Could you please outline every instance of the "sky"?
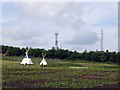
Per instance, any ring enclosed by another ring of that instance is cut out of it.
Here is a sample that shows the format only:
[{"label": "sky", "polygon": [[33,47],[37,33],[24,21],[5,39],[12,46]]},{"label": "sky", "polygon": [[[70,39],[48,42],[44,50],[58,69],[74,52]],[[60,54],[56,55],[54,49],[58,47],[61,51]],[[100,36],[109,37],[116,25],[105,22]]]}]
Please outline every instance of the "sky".
[{"label": "sky", "polygon": [[55,35],[53,35],[57,32],[59,33],[58,38],[58,45],[60,48],[72,50],[76,50],[81,52],[85,50],[92,51],[101,50],[101,29],[103,29],[103,50],[116,51],[118,51],[118,3],[116,2],[9,2],[5,1],[7,2],[2,2],[2,14],[0,14],[2,18],[2,25],[0,25],[0,32],[2,32],[2,40],[1,44],[4,45],[8,45],[22,47],[26,47],[41,48],[50,49],[55,46]]}]

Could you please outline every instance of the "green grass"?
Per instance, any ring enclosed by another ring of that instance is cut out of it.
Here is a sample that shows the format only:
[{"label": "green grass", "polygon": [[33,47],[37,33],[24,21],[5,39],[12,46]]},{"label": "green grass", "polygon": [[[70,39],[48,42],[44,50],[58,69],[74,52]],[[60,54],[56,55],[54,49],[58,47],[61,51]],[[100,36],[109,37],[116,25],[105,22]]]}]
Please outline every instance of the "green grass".
[{"label": "green grass", "polygon": [[[39,64],[42,59],[40,58],[31,58],[34,64],[32,65],[20,65],[20,61],[22,61],[22,57],[4,57],[0,62],[2,61],[2,77],[3,88],[93,88],[100,85],[109,84],[113,84],[118,83],[118,78],[119,80],[118,74],[118,70],[120,70],[120,67],[116,64],[99,63],[86,61],[82,60],[73,61],[65,60],[56,60],[46,59],[48,63],[48,65],[46,66],[40,66]],[[68,68],[70,67],[88,67],[86,68]]]}]

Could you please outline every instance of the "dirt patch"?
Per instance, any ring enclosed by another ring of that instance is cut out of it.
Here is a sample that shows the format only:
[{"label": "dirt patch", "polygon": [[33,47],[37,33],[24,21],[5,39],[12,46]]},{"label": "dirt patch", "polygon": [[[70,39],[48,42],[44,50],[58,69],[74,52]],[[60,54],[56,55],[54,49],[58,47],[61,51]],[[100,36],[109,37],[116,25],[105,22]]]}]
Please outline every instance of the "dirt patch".
[{"label": "dirt patch", "polygon": [[[34,74],[49,74],[52,73],[50,74],[55,73],[61,73],[59,72],[63,73],[68,72],[68,70],[56,70],[52,71],[48,71],[36,72],[31,73]],[[69,72],[70,72],[71,71],[69,71]]]},{"label": "dirt patch", "polygon": [[35,69],[11,69],[16,71],[20,70],[18,71],[22,70],[20,71],[25,70],[30,71]]},{"label": "dirt patch", "polygon": [[[101,85],[94,88],[111,88],[112,89],[112,88],[117,88],[120,89],[120,83],[117,83],[117,84],[104,84],[104,85]],[[114,90],[114,89],[113,90]]]},{"label": "dirt patch", "polygon": [[[41,79],[37,79],[37,80],[23,81],[11,82],[3,84],[3,87],[18,88],[36,88],[34,85],[38,83],[39,83],[39,86],[38,87],[40,88],[42,84],[44,87],[45,82],[59,82],[59,80],[49,80]],[[106,84],[102,85],[94,87],[92,88],[120,88],[120,84]],[[82,76],[82,78],[92,79],[96,79],[98,77],[94,76]]]},{"label": "dirt patch", "polygon": [[88,75],[86,76],[73,76],[67,77],[65,78],[69,78],[80,79],[80,78],[83,79],[100,79],[100,77],[96,75],[97,76],[93,75]]},{"label": "dirt patch", "polygon": [[39,80],[34,80],[26,81],[22,81],[12,82],[6,83],[4,84],[3,82],[3,87],[9,87],[12,88],[10,87],[15,88],[34,88],[34,84],[37,82],[38,82],[42,84],[46,83],[45,82],[45,80],[43,79],[37,79]]},{"label": "dirt patch", "polygon": [[26,81],[19,81],[17,82],[11,82],[4,84],[3,82],[3,87],[18,88],[29,88],[33,87],[33,85],[29,83],[26,83]]},{"label": "dirt patch", "polygon": [[88,76],[81,76],[81,78],[88,79],[99,79],[97,78],[99,77],[90,75]]},{"label": "dirt patch", "polygon": [[45,74],[54,73],[56,72],[35,72],[32,74]]},{"label": "dirt patch", "polygon": [[[10,87],[10,88],[37,88],[34,86],[35,84],[39,84],[39,86],[36,87],[40,87],[45,84],[45,82],[58,82],[58,80],[45,80],[45,79],[30,80],[30,81],[17,81],[17,82],[9,82],[9,83],[5,83],[5,84],[3,84],[3,87]],[[40,86],[41,85],[41,86]]]},{"label": "dirt patch", "polygon": [[11,73],[11,75],[29,75],[33,73],[31,73]]}]

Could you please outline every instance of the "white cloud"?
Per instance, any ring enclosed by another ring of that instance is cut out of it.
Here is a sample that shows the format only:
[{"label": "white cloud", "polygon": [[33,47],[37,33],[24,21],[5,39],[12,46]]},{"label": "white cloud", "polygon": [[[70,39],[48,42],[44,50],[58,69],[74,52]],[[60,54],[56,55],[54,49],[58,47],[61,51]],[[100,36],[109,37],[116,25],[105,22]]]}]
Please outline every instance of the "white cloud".
[{"label": "white cloud", "polygon": [[13,21],[16,20],[16,17],[14,17],[2,16],[2,23],[8,23]]},{"label": "white cloud", "polygon": [[84,25],[83,19],[82,21],[82,16],[83,12],[82,7],[80,7],[81,4],[80,3],[76,4],[78,3],[75,3],[71,2],[73,3],[65,2],[67,3],[63,2],[59,3],[52,2],[48,2],[34,3],[29,2],[27,3],[19,3],[15,4],[17,8],[18,7],[20,10],[20,12],[21,10],[24,16],[25,14],[26,18],[30,18],[42,20],[48,22],[54,22],[55,25],[61,25],[61,27],[65,27],[78,28],[79,30],[79,28],[83,23]]},{"label": "white cloud", "polygon": [[[89,25],[90,23],[90,25],[93,24],[95,25],[100,24],[98,25],[107,24],[105,25],[113,23],[117,23],[117,19],[118,15],[117,10],[118,12],[118,7],[117,3],[97,3],[95,4],[94,2],[94,4],[86,6],[84,9],[85,11],[83,18],[84,22]],[[115,18],[116,16],[116,20]]]},{"label": "white cloud", "polygon": [[[94,0],[29,0],[29,2],[119,2],[119,0],[96,0],[98,1]],[[28,2],[28,0],[3,0],[5,1],[1,1],[4,2]]]},{"label": "white cloud", "polygon": [[10,25],[12,26],[5,26],[7,27],[3,26],[3,38],[9,38],[13,40],[28,40],[34,37],[34,36],[37,37],[38,36],[40,32],[38,34],[36,29],[35,33],[34,31],[34,27],[32,27],[27,24],[23,25],[19,25],[15,26]]},{"label": "white cloud", "polygon": [[114,51],[118,51],[118,28],[116,27],[107,27],[105,28],[104,29],[104,33],[103,37],[104,43],[104,49],[106,49]]},{"label": "white cloud", "polygon": [[98,50],[96,49],[100,50],[101,46],[101,29],[103,29],[103,34],[104,32],[103,37],[103,49],[106,50],[107,49],[111,51],[118,51],[118,27],[116,26],[110,26],[110,25],[102,27],[100,26],[91,25],[85,28],[90,28],[91,30],[92,31],[96,33],[99,39],[100,40],[93,45],[89,45],[85,48],[89,49]]},{"label": "white cloud", "polygon": [[63,7],[65,7],[67,3],[62,3],[48,2],[37,2],[39,3],[33,2],[23,2],[25,3],[19,2],[21,3],[15,3],[16,7],[17,7],[21,10],[23,14],[28,16],[29,17],[33,17],[34,16],[38,18],[51,19],[52,17],[52,19],[56,17],[56,16],[60,11],[61,10],[65,8]]},{"label": "white cloud", "polygon": [[[9,44],[19,45],[22,46],[29,45],[33,47],[39,47],[50,48],[54,46],[54,33],[58,32],[59,33],[59,37],[58,38],[60,47],[65,48],[81,50],[85,50],[86,49],[91,50],[95,50],[100,48],[100,30],[101,28],[105,29],[105,49],[107,48],[112,50],[115,49],[116,51],[116,45],[117,41],[115,40],[117,37],[116,30],[117,24],[116,26],[117,19],[116,21],[117,13],[116,7],[115,5],[117,4],[101,3],[85,3],[65,2],[59,2],[61,3],[53,2],[36,2],[38,3],[32,2],[18,2],[11,5],[15,5],[15,10],[7,9],[12,11],[15,15],[17,11],[18,12],[16,17],[12,16],[9,17],[9,16],[9,12],[5,11],[8,15],[3,18],[4,19],[3,28],[3,34],[4,44],[8,43]],[[67,42],[71,43],[71,45],[64,43]],[[108,40],[112,40],[112,42],[106,41]],[[113,14],[115,11],[115,15]],[[111,28],[114,27],[116,28]]]},{"label": "white cloud", "polygon": [[99,40],[95,32],[93,32],[89,30],[84,30],[80,31],[77,35],[74,36],[72,40],[67,42],[67,43],[73,45],[71,44],[80,45],[88,45],[93,44]]}]

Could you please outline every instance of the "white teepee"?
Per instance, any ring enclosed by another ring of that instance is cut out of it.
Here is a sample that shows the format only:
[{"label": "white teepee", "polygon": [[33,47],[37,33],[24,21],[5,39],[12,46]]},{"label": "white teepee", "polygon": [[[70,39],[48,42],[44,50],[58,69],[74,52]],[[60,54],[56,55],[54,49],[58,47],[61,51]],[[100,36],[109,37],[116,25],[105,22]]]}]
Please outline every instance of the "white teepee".
[{"label": "white teepee", "polygon": [[40,61],[40,65],[47,65],[47,63],[45,59],[43,58],[41,62]]},{"label": "white teepee", "polygon": [[23,65],[28,64],[33,64],[33,63],[29,57],[28,59],[28,48],[26,48],[26,54],[22,61],[22,62],[19,63],[21,64],[25,64]]},{"label": "white teepee", "polygon": [[44,57],[47,55],[45,54],[43,55],[42,53],[43,58],[41,62],[40,61],[40,65],[47,65],[47,63]]},{"label": "white teepee", "polygon": [[19,64],[25,64],[23,65],[28,64],[33,64],[33,63],[30,58],[23,58],[22,62]]}]

